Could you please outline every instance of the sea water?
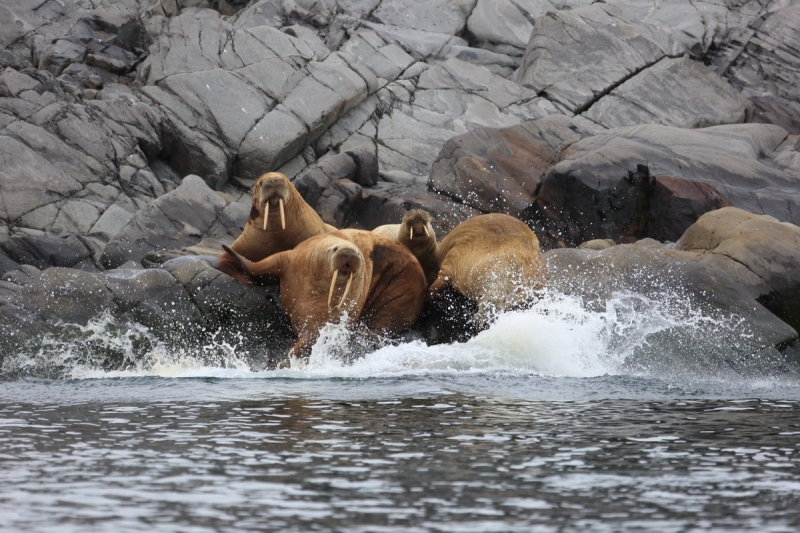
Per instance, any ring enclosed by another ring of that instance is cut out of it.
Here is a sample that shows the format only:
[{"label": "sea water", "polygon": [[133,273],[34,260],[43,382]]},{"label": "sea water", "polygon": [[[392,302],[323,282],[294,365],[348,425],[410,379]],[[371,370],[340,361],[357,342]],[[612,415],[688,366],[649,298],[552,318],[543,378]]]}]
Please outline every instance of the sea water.
[{"label": "sea water", "polygon": [[[122,327],[107,316],[79,329],[81,341],[45,338],[32,350],[4,357],[0,387],[0,531],[422,531],[797,531],[800,527],[800,384],[797,361],[773,348],[752,349],[747,325],[735,316],[711,318],[682,298],[650,298],[622,292],[598,307],[564,295],[547,295],[531,309],[500,314],[491,326],[466,342],[428,346],[420,339],[367,343],[341,326],[326,325],[309,359],[280,370],[259,370],[237,343],[228,338],[197,348],[166,346],[139,326]],[[109,351],[122,355],[123,363],[111,369],[103,362]]]}]

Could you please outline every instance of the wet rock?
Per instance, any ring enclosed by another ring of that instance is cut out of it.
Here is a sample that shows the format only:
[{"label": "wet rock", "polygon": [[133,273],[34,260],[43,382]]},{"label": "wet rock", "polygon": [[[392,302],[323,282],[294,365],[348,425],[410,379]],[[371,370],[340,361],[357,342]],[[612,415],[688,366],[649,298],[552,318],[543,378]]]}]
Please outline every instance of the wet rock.
[{"label": "wet rock", "polygon": [[650,202],[651,206],[647,232],[652,238],[662,241],[674,241],[681,235],[705,213],[727,206],[731,203],[710,184],[669,176],[656,176],[653,193]]},{"label": "wet rock", "polygon": [[[794,157],[795,143],[781,127],[753,124],[744,124],[689,130],[652,125],[618,129],[582,139],[571,146],[562,160],[551,168],[543,179],[534,204],[525,216],[540,230],[540,237],[547,246],[572,246],[591,239],[606,238],[627,243],[647,236],[673,241],[680,236],[680,230],[705,209],[713,209],[727,203],[760,214],[769,214],[783,220],[797,222],[799,196],[795,193],[798,159]],[[675,178],[704,185],[689,189]],[[661,179],[657,193],[655,176],[671,176]]]},{"label": "wet rock", "polygon": [[594,239],[582,243],[576,248],[580,249],[595,250],[597,251],[606,249],[616,245],[614,241],[610,239]]},{"label": "wet rock", "polygon": [[773,217],[753,214],[737,208],[729,207],[706,214],[690,227],[676,243],[676,249],[702,253],[704,261],[720,265],[727,273],[731,280],[796,329],[800,327],[800,301],[797,297],[800,292],[800,229],[796,225],[778,221]]},{"label": "wet rock", "polygon": [[85,325],[90,320],[98,317],[104,312],[114,308],[113,296],[105,284],[100,274],[65,268],[50,268],[40,271],[29,267],[24,272],[16,271],[17,275],[13,277],[10,272],[3,276],[5,282],[4,287],[8,290],[4,297],[8,303],[25,309],[40,321],[50,324],[61,322]]},{"label": "wet rock", "polygon": [[66,232],[59,233],[35,231],[19,231],[9,238],[5,245],[5,249],[8,256],[18,263],[36,266],[38,268],[45,268],[49,266],[68,267],[75,267],[85,262],[91,258],[92,252],[91,248],[74,234]]},{"label": "wet rock", "polygon": [[[612,312],[623,313],[628,309],[642,316],[652,312],[654,305],[661,309],[668,309],[671,319],[695,326],[670,327],[667,323],[655,328],[656,332],[647,336],[647,344],[639,347],[630,355],[627,364],[651,364],[654,359],[646,357],[646,351],[661,350],[668,360],[687,372],[708,358],[723,355],[730,362],[747,360],[750,356],[758,358],[759,354],[784,347],[797,339],[797,331],[762,305],[731,274],[729,265],[707,259],[707,254],[631,244],[610,247],[602,250],[580,249],[551,250],[545,254],[551,278],[549,284],[553,290],[580,297],[589,308],[606,311],[613,296],[618,305],[623,305]],[[696,322],[698,312],[706,322]],[[691,337],[691,342],[686,342],[687,335]]]}]

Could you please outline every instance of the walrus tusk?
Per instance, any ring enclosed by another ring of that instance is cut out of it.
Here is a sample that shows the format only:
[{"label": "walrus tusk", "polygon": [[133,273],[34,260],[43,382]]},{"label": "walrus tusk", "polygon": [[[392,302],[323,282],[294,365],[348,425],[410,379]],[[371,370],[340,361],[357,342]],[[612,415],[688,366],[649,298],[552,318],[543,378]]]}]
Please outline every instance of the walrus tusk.
[{"label": "walrus tusk", "polygon": [[338,305],[337,304],[337,308],[341,307],[344,302],[344,301],[348,294],[350,289],[353,276],[353,272],[351,272],[343,294]]},{"label": "walrus tusk", "polygon": [[409,239],[412,240],[413,240],[413,227],[411,227],[410,230],[410,235]]},{"label": "walrus tusk", "polygon": [[327,304],[329,309],[330,307],[331,301],[335,286],[336,279],[338,274],[338,270],[334,270],[329,292]]},{"label": "walrus tusk", "polygon": [[286,230],[285,229],[286,224],[285,223],[284,205],[282,199],[279,199],[279,206],[281,219],[282,229]]},{"label": "walrus tusk", "polygon": [[267,201],[265,205],[265,210],[263,224],[263,230],[265,231],[267,228],[269,212],[269,202]]},{"label": "walrus tusk", "polygon": [[427,228],[427,224],[426,226],[423,226],[426,236],[430,237],[430,234]]}]

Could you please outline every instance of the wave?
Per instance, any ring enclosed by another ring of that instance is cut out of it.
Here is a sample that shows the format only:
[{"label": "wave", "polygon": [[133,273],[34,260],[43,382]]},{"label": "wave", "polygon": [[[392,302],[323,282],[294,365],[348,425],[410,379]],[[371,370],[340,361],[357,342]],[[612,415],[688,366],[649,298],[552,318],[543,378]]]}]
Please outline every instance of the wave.
[{"label": "wave", "polygon": [[403,341],[370,338],[339,325],[325,325],[308,361],[293,361],[290,369],[264,370],[264,352],[255,355],[241,332],[213,332],[201,343],[163,341],[139,324],[119,324],[108,314],[84,326],[63,326],[74,333],[68,341],[48,335],[34,347],[4,357],[0,376],[9,379],[28,376],[73,379],[146,376],[181,377],[321,379],[336,378],[366,378],[440,374],[502,374],[557,376],[584,378],[613,375],[668,376],[687,378],[723,376],[732,373],[760,376],[786,372],[786,359],[771,346],[755,351],[748,342],[753,336],[740,316],[710,317],[681,295],[667,293],[652,297],[629,293],[617,293],[604,302],[585,302],[577,297],[548,292],[530,309],[499,313],[489,327],[465,342],[433,345],[411,335]]}]

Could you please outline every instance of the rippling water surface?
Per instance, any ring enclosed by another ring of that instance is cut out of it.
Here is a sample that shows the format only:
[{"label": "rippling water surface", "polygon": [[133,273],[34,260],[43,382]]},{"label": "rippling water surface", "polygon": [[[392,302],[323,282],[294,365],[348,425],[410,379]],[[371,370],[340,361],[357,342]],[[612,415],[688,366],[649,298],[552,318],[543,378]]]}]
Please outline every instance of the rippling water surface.
[{"label": "rippling water surface", "polygon": [[[3,531],[453,531],[797,531],[800,527],[800,389],[796,363],[774,350],[745,351],[748,332],[734,317],[712,319],[689,308],[624,295],[591,312],[570,299],[555,298],[530,311],[505,314],[490,328],[465,344],[431,346],[413,340],[372,350],[352,360],[353,339],[335,326],[325,331],[308,364],[285,370],[257,371],[233,345],[212,346],[202,353],[154,345],[142,354],[128,336],[111,335],[101,322],[88,328],[93,347],[100,340],[128,353],[129,365],[113,370],[103,369],[85,342],[61,343],[45,340],[36,352],[5,357],[0,388],[0,514]],[[27,369],[62,367],[64,379],[21,378]]]}]

